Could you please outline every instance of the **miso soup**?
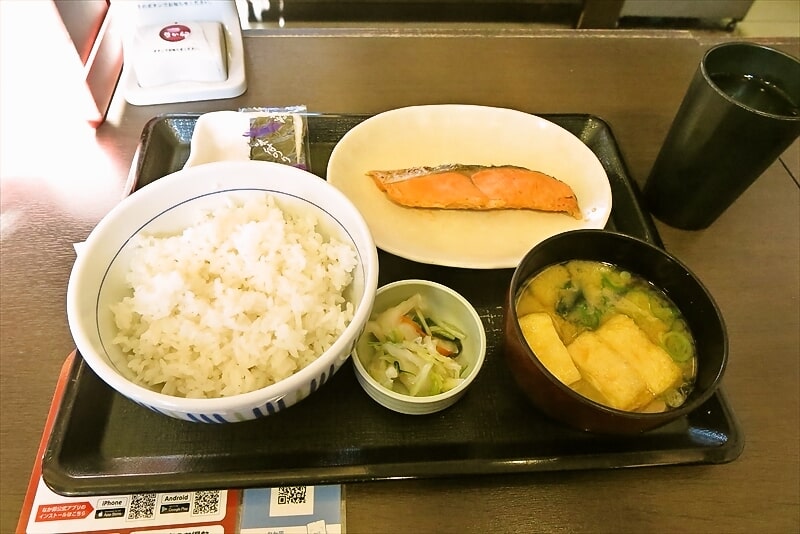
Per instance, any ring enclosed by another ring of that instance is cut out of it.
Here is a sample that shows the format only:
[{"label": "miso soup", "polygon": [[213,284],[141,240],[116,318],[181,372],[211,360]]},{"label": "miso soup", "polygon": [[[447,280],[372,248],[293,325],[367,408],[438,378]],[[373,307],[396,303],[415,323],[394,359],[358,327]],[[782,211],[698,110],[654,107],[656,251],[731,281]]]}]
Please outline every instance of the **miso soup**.
[{"label": "miso soup", "polygon": [[516,309],[524,336],[533,351],[550,372],[575,391],[601,404],[625,411],[658,412],[681,406],[693,389],[696,372],[696,351],[693,337],[681,312],[664,292],[640,276],[607,263],[582,260],[573,260],[549,267],[526,282],[517,294]]}]

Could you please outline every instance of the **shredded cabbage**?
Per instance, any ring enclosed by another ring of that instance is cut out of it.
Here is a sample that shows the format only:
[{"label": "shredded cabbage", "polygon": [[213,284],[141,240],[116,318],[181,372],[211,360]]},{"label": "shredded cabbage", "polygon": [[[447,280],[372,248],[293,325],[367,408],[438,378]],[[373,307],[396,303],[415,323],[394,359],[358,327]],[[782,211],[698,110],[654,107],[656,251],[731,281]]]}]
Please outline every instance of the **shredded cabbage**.
[{"label": "shredded cabbage", "polygon": [[425,302],[421,294],[416,294],[401,303],[382,312],[366,323],[365,334],[370,336],[371,356],[365,366],[369,374],[385,388],[412,396],[428,396],[446,392],[461,383],[466,369],[456,358],[460,354],[463,340],[466,336],[459,328],[427,316]]}]

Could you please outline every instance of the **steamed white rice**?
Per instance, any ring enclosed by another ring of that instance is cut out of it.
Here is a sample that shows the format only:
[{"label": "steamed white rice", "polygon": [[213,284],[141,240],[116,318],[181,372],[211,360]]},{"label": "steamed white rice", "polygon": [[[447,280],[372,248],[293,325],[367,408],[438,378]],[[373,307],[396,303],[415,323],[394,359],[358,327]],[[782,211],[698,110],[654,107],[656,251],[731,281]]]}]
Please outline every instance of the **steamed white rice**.
[{"label": "steamed white rice", "polygon": [[132,294],[111,307],[119,332],[113,341],[128,355],[128,366],[140,384],[169,395],[197,398],[211,398],[235,395],[274,384],[308,365],[332,345],[353,318],[353,306],[342,294],[352,280],[357,261],[353,245],[320,234],[315,216],[290,213],[280,208],[273,197],[266,194],[243,202],[229,201],[226,207],[208,214],[179,234],[169,236],[137,235],[131,245],[135,247],[127,280]]}]

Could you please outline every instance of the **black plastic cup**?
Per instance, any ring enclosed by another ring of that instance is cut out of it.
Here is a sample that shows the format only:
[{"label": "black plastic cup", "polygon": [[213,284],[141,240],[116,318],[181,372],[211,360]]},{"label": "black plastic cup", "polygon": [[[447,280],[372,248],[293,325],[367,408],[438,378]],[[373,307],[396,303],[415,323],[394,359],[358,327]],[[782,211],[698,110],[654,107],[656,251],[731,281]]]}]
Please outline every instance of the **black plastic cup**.
[{"label": "black plastic cup", "polygon": [[648,207],[657,218],[673,227],[690,230],[706,229],[779,157],[800,134],[800,62],[797,58],[768,47],[746,42],[731,42],[712,47],[704,55],[687,91],[644,188],[644,197]]}]

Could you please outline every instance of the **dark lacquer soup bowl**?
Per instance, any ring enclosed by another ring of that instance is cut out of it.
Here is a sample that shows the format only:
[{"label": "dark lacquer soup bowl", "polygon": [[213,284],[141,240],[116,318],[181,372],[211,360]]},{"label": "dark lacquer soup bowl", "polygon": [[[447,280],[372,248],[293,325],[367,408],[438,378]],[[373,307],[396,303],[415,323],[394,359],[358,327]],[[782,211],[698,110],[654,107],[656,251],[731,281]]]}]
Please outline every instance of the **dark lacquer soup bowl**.
[{"label": "dark lacquer soup bowl", "polygon": [[[505,301],[504,348],[505,359],[518,386],[534,406],[553,419],[580,430],[610,434],[633,434],[656,428],[692,412],[708,400],[719,386],[727,363],[728,339],[723,317],[708,290],[686,265],[665,250],[640,239],[604,230],[577,230],[556,235],[540,243],[528,252],[514,272]],[[650,309],[658,316],[668,315],[671,324],[680,326],[682,336],[688,329],[691,345],[676,342],[673,331],[659,333],[656,341],[647,344],[645,352],[657,351],[663,360],[665,354],[676,360],[673,364],[692,368],[690,380],[662,394],[667,401],[653,396],[659,382],[675,381],[669,373],[674,366],[667,360],[664,373],[635,375],[627,382],[620,377],[637,361],[621,363],[614,360],[608,348],[622,339],[626,356],[630,346],[638,346],[641,330],[633,325],[647,323],[639,315]],[[533,291],[528,282],[551,266],[558,266],[553,292],[542,290],[533,307],[549,300],[556,302],[551,320],[544,318],[545,328],[521,327],[520,318],[528,325],[529,302],[519,300],[524,293]],[[660,296],[650,303],[640,295],[641,289],[622,288],[620,279],[629,280],[632,275],[646,286],[644,291],[653,290],[666,297],[673,307],[662,306]],[[564,282],[569,273],[582,273],[582,265],[600,265],[615,267],[615,274],[593,275]],[[638,302],[632,315],[636,321],[620,316],[612,321],[607,318],[614,315],[602,307],[610,300],[624,302],[623,312],[631,309],[631,302]],[[544,364],[532,346],[550,361],[554,354],[574,356],[569,371]],[[554,350],[548,343],[556,326],[560,326],[559,337],[563,331],[583,333]],[[636,340],[628,341],[619,336],[628,326],[634,330]],[[600,380],[610,377],[625,386],[615,389]],[[634,411],[626,403],[634,397],[645,404]],[[595,393],[607,390],[612,403],[593,393],[587,396],[585,387]],[[602,280],[596,292],[585,280]],[[571,326],[562,316],[579,321],[578,327]],[[630,384],[644,382],[647,387],[640,391]],[[580,393],[565,383],[573,380]],[[566,263],[577,259],[587,264]],[[564,373],[572,378],[557,379]],[[674,401],[676,390],[680,400]]]}]

